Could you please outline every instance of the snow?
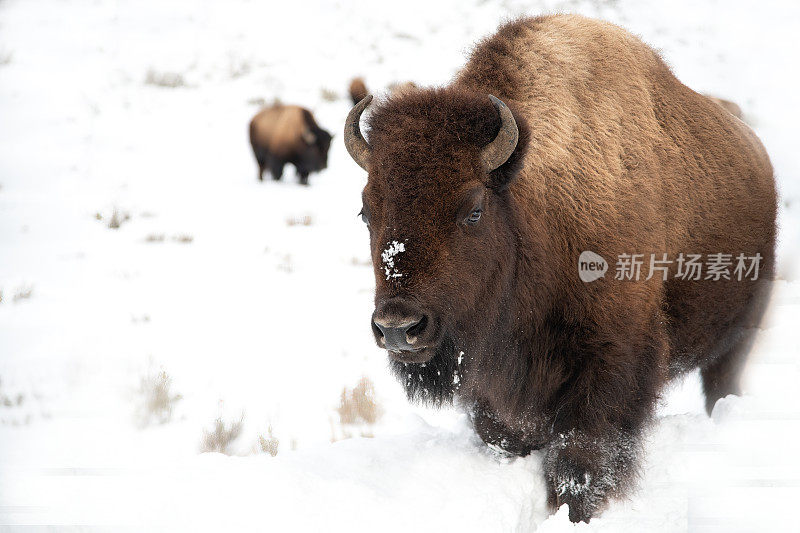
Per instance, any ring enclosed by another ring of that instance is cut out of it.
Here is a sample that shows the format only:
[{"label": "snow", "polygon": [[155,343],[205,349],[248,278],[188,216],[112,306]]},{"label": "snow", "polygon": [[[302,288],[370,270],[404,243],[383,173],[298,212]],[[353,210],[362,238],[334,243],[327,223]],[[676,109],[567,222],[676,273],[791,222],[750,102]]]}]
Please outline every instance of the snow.
[{"label": "snow", "polygon": [[406,250],[404,242],[392,241],[387,246],[381,254],[382,263],[387,281],[394,278],[399,278],[404,275],[397,269],[395,265],[395,259],[398,255]]},{"label": "snow", "polygon": [[[796,125],[800,117],[793,47],[800,22],[800,6],[789,2],[652,2],[581,0],[375,3],[320,0],[312,4],[239,0],[216,3],[8,0],[0,3],[0,465],[0,529],[16,531],[35,524],[137,530],[460,531],[786,531],[796,527],[790,513],[800,496],[797,318],[800,308],[800,264],[797,253],[800,201]],[[348,157],[339,132],[350,106],[344,90],[352,77],[361,74],[378,93],[391,82],[411,80],[423,85],[447,83],[464,61],[471,44],[511,17],[559,10],[578,12],[620,23],[660,50],[680,78],[692,88],[736,101],[770,152],[782,194],[779,276],[768,319],[753,349],[744,398],[726,397],[706,417],[697,373],[669,388],[646,439],[644,463],[636,491],[587,524],[570,525],[565,507],[548,516],[540,454],[513,460],[482,445],[461,413],[408,405],[369,329],[374,284],[366,230],[357,217],[365,175]],[[311,187],[300,187],[289,171],[282,182],[258,183],[246,128],[259,103],[277,98],[309,107],[321,125],[335,134],[327,170],[310,178]],[[376,423],[343,428],[336,410],[343,387],[352,388],[363,375],[371,379],[383,414]],[[175,399],[171,422],[140,427],[135,416],[141,405],[140,380],[165,370]],[[233,422],[243,415],[243,427],[226,454],[200,453],[201,438],[218,417]],[[258,451],[259,439],[271,427],[280,443],[276,457]],[[339,440],[346,431],[363,437]]]}]

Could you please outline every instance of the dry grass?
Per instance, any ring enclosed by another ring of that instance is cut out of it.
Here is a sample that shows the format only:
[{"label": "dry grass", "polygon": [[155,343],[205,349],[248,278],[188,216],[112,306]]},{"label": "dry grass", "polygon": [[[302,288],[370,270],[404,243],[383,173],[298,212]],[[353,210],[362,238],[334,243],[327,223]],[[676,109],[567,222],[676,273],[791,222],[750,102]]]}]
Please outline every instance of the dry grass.
[{"label": "dry grass", "polygon": [[183,244],[188,244],[192,242],[193,240],[193,236],[186,234],[177,234],[179,235],[174,235],[172,238],[173,241],[176,242]]},{"label": "dry grass", "polygon": [[268,427],[266,435],[259,435],[258,438],[259,447],[262,453],[269,453],[273,457],[277,455],[279,447],[279,439],[274,436],[271,423]]},{"label": "dry grass", "polygon": [[235,419],[227,421],[220,417],[216,419],[212,430],[204,430],[200,448],[201,453],[212,452],[222,453],[228,455],[232,455],[228,447],[240,436],[243,426],[244,415],[243,413],[237,421]]},{"label": "dry grass", "polygon": [[29,286],[21,286],[17,288],[12,297],[12,302],[17,303],[23,300],[30,299],[33,293],[33,286],[27,285]]},{"label": "dry grass", "polygon": [[310,215],[304,215],[300,216],[290,217],[286,219],[286,224],[291,227],[296,226],[311,226],[313,223],[313,217]]},{"label": "dry grass", "polygon": [[247,104],[250,105],[259,106],[257,107],[262,107],[266,106],[267,100],[262,97],[254,97],[247,100]]},{"label": "dry grass", "polygon": [[338,93],[328,88],[322,88],[320,92],[321,97],[324,101],[331,102],[337,101],[340,97]]},{"label": "dry grass", "polygon": [[368,424],[373,424],[380,418],[382,411],[375,398],[375,391],[373,383],[366,377],[362,377],[354,388],[350,391],[347,387],[343,388],[340,398],[340,403],[337,410],[342,424],[354,424],[362,422]]},{"label": "dry grass", "polygon": [[19,409],[26,401],[26,396],[21,392],[6,392],[0,379],[0,425],[20,426],[30,424],[33,420],[33,415],[25,409]]},{"label": "dry grass", "polygon": [[24,402],[24,395],[20,393],[13,397],[9,397],[4,394],[0,394],[0,406],[7,407],[14,407],[21,406]]},{"label": "dry grass", "polygon": [[106,225],[111,229],[117,229],[124,223],[128,221],[131,217],[129,213],[125,211],[120,210],[114,206],[111,216],[109,217],[104,216],[103,214],[99,212],[95,213],[95,218],[99,221],[103,221],[107,219]]},{"label": "dry grass", "polygon": [[142,377],[137,391],[140,400],[135,413],[135,418],[138,425],[143,428],[153,424],[164,424],[171,421],[176,404],[182,399],[182,395],[173,393],[172,388],[172,378],[163,370],[156,373],[150,373]]},{"label": "dry grass", "polygon": [[[161,243],[165,242],[167,238],[164,233],[150,233],[145,238],[145,242],[150,243]],[[174,242],[182,244],[188,244],[193,242],[193,236],[186,234],[175,234],[169,238]]]},{"label": "dry grass", "polygon": [[120,211],[115,208],[108,222],[108,227],[111,229],[118,229],[123,223],[129,221],[130,217],[129,213]]},{"label": "dry grass", "polygon": [[187,85],[182,74],[173,72],[160,72],[153,69],[149,69],[145,78],[145,84],[161,87],[172,88],[183,87]]}]

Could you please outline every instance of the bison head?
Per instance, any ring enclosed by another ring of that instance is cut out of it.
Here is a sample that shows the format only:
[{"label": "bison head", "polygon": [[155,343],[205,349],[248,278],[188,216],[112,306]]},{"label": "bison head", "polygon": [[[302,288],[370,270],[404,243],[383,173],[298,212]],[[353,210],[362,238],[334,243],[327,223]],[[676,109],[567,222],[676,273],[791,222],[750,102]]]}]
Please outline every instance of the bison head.
[{"label": "bison head", "polygon": [[305,129],[302,135],[302,139],[307,146],[304,156],[305,164],[309,171],[317,171],[324,170],[327,166],[328,153],[331,143],[332,137],[327,131],[313,124]]},{"label": "bison head", "polygon": [[369,228],[376,287],[375,308],[371,324],[378,345],[388,350],[398,371],[412,364],[451,377],[462,350],[478,349],[482,338],[500,320],[513,276],[516,252],[515,216],[508,185],[521,166],[528,131],[501,100],[491,96],[450,89],[417,91],[391,99],[374,109],[368,121],[369,143],[362,137],[358,119],[373,97],[368,96],[352,109],[345,128],[345,143],[353,159],[370,174],[362,195],[363,207],[360,215]]}]

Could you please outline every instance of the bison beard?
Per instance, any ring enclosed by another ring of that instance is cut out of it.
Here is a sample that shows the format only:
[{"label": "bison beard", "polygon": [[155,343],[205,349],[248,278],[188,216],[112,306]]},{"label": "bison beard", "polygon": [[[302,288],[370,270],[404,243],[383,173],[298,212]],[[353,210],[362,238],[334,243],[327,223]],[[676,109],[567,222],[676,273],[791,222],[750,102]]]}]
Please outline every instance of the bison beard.
[{"label": "bison beard", "polygon": [[455,393],[460,386],[462,375],[458,356],[455,352],[455,346],[451,338],[445,337],[437,348],[434,356],[427,363],[405,363],[395,360],[390,361],[391,369],[393,373],[404,385],[408,399],[436,407],[452,402]]},{"label": "bison beard", "polygon": [[[399,94],[375,106],[368,120],[369,142],[360,133],[359,118],[372,99],[368,96],[353,108],[345,126],[345,144],[353,159],[370,174],[363,195],[362,217],[368,223],[376,287],[373,329],[378,344],[390,350],[392,371],[404,383],[409,399],[436,405],[453,402],[467,410],[482,441],[519,456],[541,447],[551,508],[567,503],[571,521],[587,521],[601,511],[611,497],[624,497],[636,475],[642,431],[652,418],[659,393],[670,378],[699,367],[709,412],[718,398],[739,392],[738,379],[768,298],[774,266],[776,191],[769,158],[752,131],[720,106],[682,85],[651,49],[618,27],[577,16],[557,15],[516,21],[481,43],[450,87]],[[758,280],[681,280],[671,265],[668,279],[617,280],[611,275],[586,284],[579,279],[576,261],[588,249],[612,262],[622,254],[741,253],[763,257]],[[390,276],[381,258],[389,243],[403,243],[403,253],[392,255]]]}]

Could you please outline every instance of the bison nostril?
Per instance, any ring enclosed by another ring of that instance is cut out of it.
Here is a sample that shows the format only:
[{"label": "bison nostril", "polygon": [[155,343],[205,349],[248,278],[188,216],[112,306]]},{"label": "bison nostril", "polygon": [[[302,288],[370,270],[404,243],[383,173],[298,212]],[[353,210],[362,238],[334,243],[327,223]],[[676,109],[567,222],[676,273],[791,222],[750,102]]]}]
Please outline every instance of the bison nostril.
[{"label": "bison nostril", "polygon": [[374,335],[379,338],[382,344],[386,344],[385,343],[383,328],[373,319],[371,323],[371,325]]},{"label": "bison nostril", "polygon": [[406,339],[408,343],[412,345],[416,343],[420,334],[424,332],[428,322],[428,318],[425,314],[417,323],[410,326],[406,331]]},{"label": "bison nostril", "polygon": [[421,319],[417,322],[415,324],[411,324],[407,329],[407,333],[411,335],[417,335],[422,332],[426,328],[428,320],[427,316],[423,315]]}]

